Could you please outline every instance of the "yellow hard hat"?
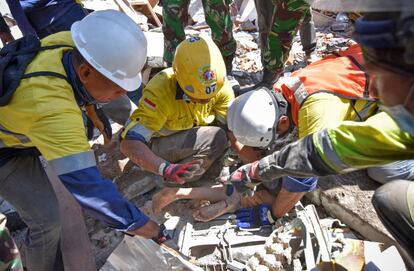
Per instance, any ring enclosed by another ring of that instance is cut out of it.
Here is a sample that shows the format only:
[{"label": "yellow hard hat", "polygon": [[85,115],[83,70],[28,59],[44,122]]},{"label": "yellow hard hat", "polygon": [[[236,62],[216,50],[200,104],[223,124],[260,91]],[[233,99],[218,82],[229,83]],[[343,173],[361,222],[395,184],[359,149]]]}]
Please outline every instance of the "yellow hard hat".
[{"label": "yellow hard hat", "polygon": [[191,37],[181,42],[177,48],[173,62],[173,67],[177,81],[185,93],[190,97],[197,99],[209,99],[215,96],[224,84],[226,76],[226,69],[224,61],[220,51],[211,38],[203,36],[198,37]]}]

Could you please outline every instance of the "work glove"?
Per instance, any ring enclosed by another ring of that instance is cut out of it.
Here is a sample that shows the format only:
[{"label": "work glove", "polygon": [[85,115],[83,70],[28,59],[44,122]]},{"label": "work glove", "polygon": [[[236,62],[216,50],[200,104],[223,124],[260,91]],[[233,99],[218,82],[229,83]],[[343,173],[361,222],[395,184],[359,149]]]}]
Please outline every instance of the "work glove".
[{"label": "work glove", "polygon": [[162,225],[159,225],[160,229],[157,237],[153,238],[152,240],[156,242],[158,244],[160,244],[172,239],[172,237],[169,232],[166,228],[164,224],[160,224]]},{"label": "work glove", "polygon": [[161,164],[160,168],[160,172],[166,181],[175,183],[179,184],[183,184],[187,181],[194,177],[194,176],[202,174],[205,171],[201,168],[202,160],[195,160],[189,163],[181,164],[175,164],[165,163]]},{"label": "work glove", "polygon": [[109,121],[108,117],[104,113],[102,108],[97,108],[97,106],[95,105],[88,105],[87,107],[86,105],[87,125],[87,136],[90,141],[93,137],[94,126],[95,127],[101,132],[104,138],[104,144],[108,144],[110,141],[112,137],[112,128]]},{"label": "work glove", "polygon": [[226,184],[232,184],[235,188],[237,192],[244,194],[249,194],[255,188],[256,184],[253,183],[252,180],[259,180],[258,171],[258,167],[259,161],[255,161],[255,162],[241,166],[238,169],[228,176],[221,177],[220,180]]},{"label": "work glove", "polygon": [[238,227],[242,229],[246,229],[259,228],[263,226],[269,226],[274,224],[275,220],[272,215],[271,210],[271,205],[261,204],[255,207],[247,208],[241,208],[235,212],[236,216],[236,222]]},{"label": "work glove", "polygon": [[152,239],[153,240],[158,244],[161,244],[169,240],[171,240],[172,237],[167,229],[166,229],[164,224],[161,224],[160,227],[160,229],[158,233],[158,236]]}]

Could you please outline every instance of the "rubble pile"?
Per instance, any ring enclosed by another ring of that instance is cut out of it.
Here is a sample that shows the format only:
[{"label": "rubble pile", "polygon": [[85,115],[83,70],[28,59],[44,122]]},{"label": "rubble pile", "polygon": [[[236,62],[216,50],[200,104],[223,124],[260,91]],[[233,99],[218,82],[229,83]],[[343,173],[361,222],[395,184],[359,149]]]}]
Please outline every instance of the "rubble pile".
[{"label": "rubble pile", "polygon": [[292,249],[289,244],[289,242],[292,237],[292,232],[283,232],[279,229],[272,233],[266,242],[264,248],[256,252],[254,256],[249,259],[246,265],[249,271],[259,270],[268,271],[278,271],[292,264]]},{"label": "rubble pile", "polygon": [[[199,249],[199,266],[221,267],[242,264],[248,271],[307,270],[336,262],[345,266],[351,262],[360,268],[367,260],[365,248],[373,245],[358,239],[337,220],[326,218],[319,220],[314,207],[301,207],[282,220],[271,234],[260,240],[260,245],[248,252],[242,251],[231,245],[235,238],[229,238],[229,232],[236,235],[237,227],[220,228],[216,227],[216,231],[211,230],[206,236],[199,236],[199,241],[210,247],[218,246],[209,253]],[[151,198],[158,188],[153,178],[142,178],[142,171],[120,153],[118,135],[114,134],[112,142],[104,147],[102,138],[90,142],[97,159],[97,165],[104,176],[114,181],[123,194],[152,218],[161,223],[166,218],[155,217],[151,212]],[[233,62],[233,74],[242,87],[254,86],[261,81],[263,67],[261,61],[261,51],[258,43],[257,14],[255,14],[253,0],[236,1],[233,9],[235,25],[234,36],[237,42],[236,56]],[[345,49],[355,42],[349,37],[356,14],[336,14],[313,9],[313,15],[317,29],[317,44],[315,54],[315,59],[321,58],[329,54]],[[85,7],[96,10],[109,8],[121,10],[131,16],[134,20],[146,33],[150,44],[157,44],[149,49],[148,63],[151,68],[163,68],[162,52],[162,43],[158,41],[163,39],[160,28],[153,16],[149,16],[131,6],[122,5],[128,1],[108,0],[83,0]],[[113,251],[124,239],[123,234],[104,226],[94,219],[86,216],[86,224],[98,267],[102,266]],[[188,35],[212,34],[205,21],[201,0],[193,0],[190,5],[189,12],[191,19],[185,30]],[[189,214],[190,203],[180,201],[169,206],[167,216],[180,216],[182,224],[189,226],[194,222]],[[294,38],[291,51],[286,66],[290,67],[307,61],[301,45],[299,35]],[[297,139],[297,129],[281,140],[272,149],[277,149]],[[229,153],[223,171],[227,175],[233,170],[237,162]],[[23,242],[25,230],[13,234],[20,247]],[[222,259],[220,253],[225,250],[235,252]],[[158,5],[153,8],[159,18],[162,8]],[[123,127],[113,124],[112,131],[118,131]],[[186,254],[191,252],[190,245],[184,244]],[[215,222],[204,224],[208,227],[213,227]],[[146,83],[149,78],[149,71],[147,76],[143,76]],[[287,68],[287,73],[298,68]],[[176,228],[177,235],[180,236],[180,229]],[[149,251],[155,248],[148,244]],[[127,242],[135,242],[131,237]],[[211,263],[212,259],[220,264]],[[246,244],[251,241],[246,237]],[[378,248],[377,255],[382,252]],[[221,218],[223,222],[228,218]],[[215,252],[214,257],[209,257]],[[368,206],[362,206],[362,210]],[[190,230],[186,228],[189,235]]]}]

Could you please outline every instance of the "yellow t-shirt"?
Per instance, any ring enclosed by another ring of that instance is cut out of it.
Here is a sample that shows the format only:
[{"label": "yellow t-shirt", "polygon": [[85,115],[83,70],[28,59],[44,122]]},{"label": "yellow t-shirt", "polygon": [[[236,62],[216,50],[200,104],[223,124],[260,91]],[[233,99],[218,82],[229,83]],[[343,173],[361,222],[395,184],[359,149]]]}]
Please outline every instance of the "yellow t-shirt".
[{"label": "yellow t-shirt", "polygon": [[122,135],[122,139],[126,137],[127,133],[133,132],[143,137],[147,143],[153,137],[170,135],[180,131],[187,130],[195,126],[205,126],[211,124],[216,119],[223,123],[226,123],[227,109],[234,98],[233,90],[227,81],[212,99],[206,104],[194,103],[187,99],[183,91],[179,88],[172,68],[167,68],[156,75],[143,90],[143,94],[138,104],[138,108],[133,113]]},{"label": "yellow t-shirt", "polygon": [[[22,79],[12,98],[7,106],[0,107],[0,148],[25,148],[36,147],[44,157],[54,165],[58,174],[72,170],[80,169],[84,166],[90,166],[96,163],[86,137],[81,111],[75,99],[72,87],[66,80],[52,76],[40,76]],[[52,71],[66,76],[62,61],[63,54],[72,48],[63,47],[57,49],[41,51],[28,66],[25,74],[39,71]],[[70,32],[60,32],[42,39],[41,46],[56,45],[65,45],[74,46]]]},{"label": "yellow t-shirt", "polygon": [[[319,131],[325,128],[336,127],[341,122],[347,120],[356,121],[363,121],[374,114],[376,112],[377,108],[376,102],[360,100],[356,101],[353,109],[351,100],[339,97],[336,94],[321,92],[310,95],[305,101],[299,110],[298,119],[299,138],[301,138]],[[361,120],[359,118],[360,115]]]}]

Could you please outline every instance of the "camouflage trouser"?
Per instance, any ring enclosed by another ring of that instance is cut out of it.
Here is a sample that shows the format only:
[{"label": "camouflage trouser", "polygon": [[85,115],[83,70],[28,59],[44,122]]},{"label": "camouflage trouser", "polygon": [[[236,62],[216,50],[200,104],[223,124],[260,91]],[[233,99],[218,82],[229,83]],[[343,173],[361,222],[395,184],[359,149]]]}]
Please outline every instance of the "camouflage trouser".
[{"label": "camouflage trouser", "polygon": [[[227,68],[231,68],[231,62],[234,57],[236,49],[236,42],[233,36],[232,30],[233,26],[230,16],[229,9],[230,0],[202,0],[206,21],[211,29],[212,34],[212,38],[220,49],[226,64]],[[162,0],[163,14],[163,22],[164,44],[164,59],[170,66],[174,56],[175,50],[179,43],[185,39],[185,35],[184,28],[188,20],[188,9],[190,0]]]},{"label": "camouflage trouser", "polygon": [[283,70],[283,66],[288,57],[292,44],[292,40],[300,27],[302,44],[305,50],[314,48],[316,41],[314,28],[311,19],[310,6],[303,0],[272,0],[274,1],[255,0],[255,3],[258,15],[258,20],[260,36],[260,44],[262,52],[262,64],[265,69],[272,72],[279,73]]},{"label": "camouflage trouser", "polygon": [[23,268],[21,259],[20,254],[17,247],[8,230],[5,226],[6,224],[6,219],[4,215],[0,213],[0,270],[23,271]]}]

